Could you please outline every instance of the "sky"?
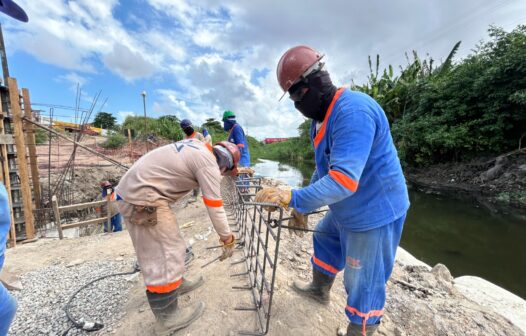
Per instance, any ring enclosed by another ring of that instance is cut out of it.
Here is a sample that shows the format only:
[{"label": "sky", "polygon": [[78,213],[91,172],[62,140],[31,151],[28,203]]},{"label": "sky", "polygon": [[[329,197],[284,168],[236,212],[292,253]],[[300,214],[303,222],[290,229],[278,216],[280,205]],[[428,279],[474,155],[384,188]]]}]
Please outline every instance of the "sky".
[{"label": "sky", "polygon": [[[487,28],[493,24],[509,30],[526,23],[526,0],[427,0],[368,1],[258,0],[243,1],[225,0],[81,0],[75,1],[53,0],[40,1],[15,0],[29,15],[29,23],[21,23],[4,15],[0,17],[3,29],[11,77],[17,78],[19,86],[29,88],[34,109],[43,109],[42,114],[49,114],[49,105],[76,106],[77,85],[81,87],[81,107],[88,108],[99,91],[101,97],[93,115],[101,109],[112,114],[121,122],[128,115],[144,115],[141,91],[146,91],[146,114],[155,118],[168,114],[190,119],[198,126],[208,118],[220,119],[223,110],[232,110],[247,133],[258,138],[296,136],[299,124],[304,120],[288,98],[278,102],[281,92],[276,77],[276,67],[280,57],[290,47],[306,44],[325,54],[326,67],[336,85],[349,87],[350,83],[363,84],[369,72],[368,56],[380,55],[382,66],[406,64],[405,53],[416,50],[420,56],[431,55],[437,62],[445,58],[457,41],[462,41],[456,60],[466,57],[481,40],[487,39]],[[55,108],[54,115],[65,121],[70,121],[75,111]]]}]

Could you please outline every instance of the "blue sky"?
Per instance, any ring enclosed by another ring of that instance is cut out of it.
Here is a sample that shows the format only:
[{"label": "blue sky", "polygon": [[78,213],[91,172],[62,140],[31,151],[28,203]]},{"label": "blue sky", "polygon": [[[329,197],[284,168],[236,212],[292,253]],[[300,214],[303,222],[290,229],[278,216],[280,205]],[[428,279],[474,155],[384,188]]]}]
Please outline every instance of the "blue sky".
[{"label": "blue sky", "polygon": [[[334,82],[340,86],[364,82],[368,73],[367,56],[380,54],[384,65],[404,63],[404,53],[416,49],[420,55],[428,54],[439,60],[445,57],[457,41],[463,40],[458,57],[466,56],[477,42],[487,37],[486,30],[491,23],[509,30],[526,21],[526,2],[521,0],[451,0],[433,1],[401,0],[393,2],[379,1],[333,1],[291,0],[287,1],[177,0],[83,0],[75,1],[53,0],[41,1],[17,0],[29,15],[29,24],[20,23],[5,16],[0,17],[4,32],[11,76],[18,78],[19,86],[29,88],[33,102],[74,106],[77,83],[83,88],[82,107],[88,107],[99,89],[108,102],[104,109],[122,121],[127,114],[143,114],[141,91],[147,91],[147,114],[156,117],[166,114],[174,114],[181,118],[191,118],[197,125],[210,117],[218,118],[226,108],[235,111],[242,125],[258,138],[295,135],[302,118],[289,101],[277,102],[281,93],[275,77],[275,68],[281,54],[290,47],[300,44],[308,44],[326,54],[326,63]],[[55,110],[66,121],[73,111]]]}]

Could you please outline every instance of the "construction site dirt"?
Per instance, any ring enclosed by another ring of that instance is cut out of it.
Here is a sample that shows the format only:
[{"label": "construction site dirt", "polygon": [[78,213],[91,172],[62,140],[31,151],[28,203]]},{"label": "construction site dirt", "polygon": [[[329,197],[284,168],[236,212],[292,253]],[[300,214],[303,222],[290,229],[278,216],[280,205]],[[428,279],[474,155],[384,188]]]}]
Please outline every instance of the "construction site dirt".
[{"label": "construction site dirt", "polygon": [[[20,290],[13,292],[19,303],[18,312],[9,335],[61,335],[71,327],[64,312],[64,307],[70,295],[83,285],[98,276],[132,270],[135,260],[134,251],[128,232],[110,233],[60,240],[52,239],[41,239],[34,243],[22,245],[7,251],[7,271],[21,280],[14,285]],[[522,331],[499,312],[471,301],[457,290],[447,268],[441,264],[431,268],[404,257],[407,253],[401,250],[391,279],[388,283],[387,304],[378,335],[524,335]],[[252,298],[244,291],[232,289],[232,285],[245,285],[245,278],[230,276],[243,270],[243,264],[230,264],[243,256],[238,250],[229,261],[215,262],[204,268],[202,266],[219,255],[220,249],[206,249],[219,244],[202,201],[188,204],[188,198],[184,198],[173,207],[186,241],[191,245],[196,257],[186,270],[189,277],[203,274],[206,282],[202,287],[182,297],[181,304],[185,305],[202,300],[206,305],[205,314],[197,321],[176,335],[237,335],[239,330],[257,330],[257,318],[255,312],[233,310],[237,305],[250,304]],[[346,327],[347,319],[345,315],[346,297],[340,274],[332,291],[330,305],[324,306],[298,295],[290,288],[294,279],[309,280],[311,271],[310,258],[313,254],[312,235],[307,234],[300,238],[285,232],[281,238],[269,331],[267,335],[337,335],[339,329]],[[152,335],[155,321],[147,303],[142,279],[139,273],[134,275],[118,276],[91,285],[75,298],[72,311],[76,318],[101,321],[105,327],[91,335]],[[122,173],[112,168],[76,169],[79,178],[76,188],[83,198],[90,198],[99,192],[96,183],[102,175],[117,177]],[[322,215],[312,215],[308,225],[312,228]],[[67,335],[83,335],[87,332],[72,328]],[[280,184],[272,180],[265,180],[266,184]]]}]

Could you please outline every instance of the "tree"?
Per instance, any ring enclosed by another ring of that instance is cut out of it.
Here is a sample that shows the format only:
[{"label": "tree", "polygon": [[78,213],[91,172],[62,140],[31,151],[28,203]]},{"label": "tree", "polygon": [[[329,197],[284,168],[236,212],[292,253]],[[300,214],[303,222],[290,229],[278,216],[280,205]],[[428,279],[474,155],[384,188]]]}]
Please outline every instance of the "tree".
[{"label": "tree", "polygon": [[116,123],[116,119],[112,114],[105,112],[98,112],[92,124],[93,126],[105,129],[110,129],[114,128]]},{"label": "tree", "polygon": [[223,130],[221,123],[213,118],[208,118],[205,123],[202,124],[202,128],[207,128],[208,131],[212,133],[218,132],[222,132]]}]

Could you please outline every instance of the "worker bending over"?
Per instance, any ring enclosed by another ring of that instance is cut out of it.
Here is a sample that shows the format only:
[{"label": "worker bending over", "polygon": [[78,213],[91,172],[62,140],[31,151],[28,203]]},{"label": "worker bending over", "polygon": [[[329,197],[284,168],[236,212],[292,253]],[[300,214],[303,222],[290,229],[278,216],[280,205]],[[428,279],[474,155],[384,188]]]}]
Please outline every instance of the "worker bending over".
[{"label": "worker bending over", "polygon": [[168,335],[189,325],[203,314],[205,305],[202,301],[185,308],[178,307],[178,297],[193,290],[203,284],[203,276],[193,281],[183,275],[186,245],[169,204],[177,201],[191,190],[200,187],[203,194],[203,199],[216,232],[219,236],[222,247],[221,261],[232,255],[235,242],[235,238],[229,227],[220,192],[221,175],[236,175],[240,152],[235,145],[225,141],[218,143],[210,149],[202,142],[196,139],[187,139],[158,148],[146,154],[137,161],[121,179],[116,191],[120,200],[117,204],[123,217],[134,246],[146,286],[146,293],[148,301],[157,321],[155,328],[157,335]]}]

